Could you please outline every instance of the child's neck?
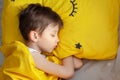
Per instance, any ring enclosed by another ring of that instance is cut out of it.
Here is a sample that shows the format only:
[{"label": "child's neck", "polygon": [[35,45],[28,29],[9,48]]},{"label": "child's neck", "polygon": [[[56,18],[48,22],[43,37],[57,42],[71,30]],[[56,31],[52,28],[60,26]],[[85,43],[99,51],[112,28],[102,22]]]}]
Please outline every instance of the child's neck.
[{"label": "child's neck", "polygon": [[34,49],[40,52],[41,54],[41,51],[38,46],[34,43],[30,42],[27,42],[26,45],[30,48]]}]

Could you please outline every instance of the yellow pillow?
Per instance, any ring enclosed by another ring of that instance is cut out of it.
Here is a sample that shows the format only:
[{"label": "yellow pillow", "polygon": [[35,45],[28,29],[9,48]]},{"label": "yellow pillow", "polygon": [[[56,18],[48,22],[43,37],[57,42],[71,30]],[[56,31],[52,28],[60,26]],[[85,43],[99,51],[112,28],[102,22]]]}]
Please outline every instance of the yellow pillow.
[{"label": "yellow pillow", "polygon": [[118,46],[118,23],[119,9],[119,5],[118,0],[4,0],[4,5],[2,13],[2,45],[6,45],[6,44],[11,42],[15,40],[18,40],[24,42],[23,38],[22,38],[18,28],[18,18],[17,14],[18,14],[20,8],[24,6],[25,4],[36,3],[41,3],[42,5],[51,7],[54,10],[62,17],[64,24],[64,28],[60,31],[59,35],[60,39],[60,42],[58,46],[53,52],[57,57],[61,58],[61,59],[71,55],[73,55],[79,58],[93,59],[102,60],[111,59],[115,58],[117,52]]},{"label": "yellow pillow", "polygon": [[[119,5],[118,0],[80,0],[67,0],[69,1],[64,4],[62,4],[61,8],[66,10],[61,16],[65,15],[67,17],[63,17],[64,23],[64,29],[61,30],[59,34],[60,38],[60,42],[58,46],[53,52],[55,55],[62,59],[63,58],[73,55],[79,58],[92,59],[99,60],[103,60],[112,59],[116,57],[118,46],[118,27],[119,9]],[[70,4],[67,6],[65,6],[65,4]],[[72,5],[72,9],[70,9],[70,5],[71,7]],[[71,12],[70,14],[69,9]]]}]

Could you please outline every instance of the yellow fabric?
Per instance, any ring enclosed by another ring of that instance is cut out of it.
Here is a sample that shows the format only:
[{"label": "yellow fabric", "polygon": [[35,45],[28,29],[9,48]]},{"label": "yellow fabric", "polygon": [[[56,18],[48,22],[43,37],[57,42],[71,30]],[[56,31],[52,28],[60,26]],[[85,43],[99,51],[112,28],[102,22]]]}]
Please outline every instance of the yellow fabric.
[{"label": "yellow fabric", "polygon": [[[32,57],[30,54],[30,53],[27,47],[22,43],[18,41],[15,41],[6,45],[3,45],[1,49],[2,49],[2,50],[5,55],[5,60],[4,65],[3,63],[0,73],[1,71],[0,80],[58,80],[58,77],[52,75],[48,75],[44,72],[36,68]],[[53,56],[46,57],[48,58],[46,59],[50,60],[55,62],[53,63],[60,64],[60,62],[57,58]]]},{"label": "yellow fabric", "polygon": [[[60,58],[64,58],[68,56],[73,55],[79,58],[93,59],[100,60],[104,60],[111,59],[115,58],[117,52],[118,46],[118,27],[119,9],[119,5],[118,0],[70,0],[73,1],[73,5],[72,3],[65,7],[63,3],[62,8],[66,9],[66,13],[63,14],[67,14],[67,9],[69,13],[69,5],[70,6],[74,6],[72,9],[77,13],[73,13],[73,18],[72,16],[68,16],[65,18],[63,18],[64,22],[64,29],[61,30],[59,34],[60,38],[60,42],[58,46],[54,52],[54,54]],[[76,48],[76,43],[77,45],[78,43],[82,46],[79,50],[79,45],[78,46],[78,48]],[[71,9],[70,10],[72,11]]]},{"label": "yellow fabric", "polygon": [[[64,28],[60,31],[59,35],[60,39],[60,42],[58,46],[53,52],[57,57],[61,58],[61,59],[71,55],[73,55],[79,58],[93,59],[102,60],[111,59],[115,58],[117,52],[118,46],[118,24],[119,8],[119,4],[118,0],[4,0],[4,4],[2,14],[2,46],[5,46],[15,40],[17,40],[23,42],[24,42],[23,38],[22,38],[18,28],[18,14],[20,10],[18,10],[26,6],[26,4],[35,3],[41,3],[41,5],[48,6],[52,8],[55,11],[62,17],[64,24]],[[78,44],[78,48],[76,48],[76,44]],[[7,52],[3,54],[5,55],[8,53]],[[82,47],[79,46],[81,45]],[[2,49],[5,50],[7,49]]]},{"label": "yellow fabric", "polygon": [[[1,69],[0,70],[0,80],[21,80],[19,79],[26,80],[58,80],[58,77],[54,76],[49,74],[49,75],[40,70],[36,68],[35,67],[33,60],[30,54],[27,49],[22,43],[18,42],[12,42],[16,40],[23,42],[25,42],[24,41],[19,31],[18,26],[18,14],[20,10],[21,9],[27,6],[27,4],[34,3],[42,3],[43,0],[4,0],[4,3],[2,11],[2,45],[1,50],[5,57],[5,60],[3,65]],[[60,62],[56,57],[52,56],[48,56],[47,59],[57,64],[60,64]]]},{"label": "yellow fabric", "polygon": [[[102,60],[111,59],[115,58],[117,52],[118,44],[118,24],[119,8],[119,4],[118,0],[4,0],[4,3],[2,13],[2,45],[1,50],[2,52],[5,56],[5,61],[1,69],[2,70],[0,74],[0,80],[17,80],[21,78],[24,80],[32,80],[30,79],[37,80],[55,80],[58,78],[56,77],[51,75],[47,75],[43,72],[42,71],[35,68],[33,60],[29,53],[27,49],[22,43],[18,42],[12,42],[16,40],[23,42],[25,42],[24,41],[19,31],[18,26],[18,14],[21,8],[23,8],[27,6],[26,4],[35,3],[39,3],[42,5],[51,7],[54,11],[55,11],[62,17],[64,24],[64,28],[60,31],[59,35],[60,39],[60,42],[58,46],[53,52],[56,56],[62,59],[68,56],[73,55],[79,58],[93,59]],[[53,56],[52,56],[47,59],[59,64],[59,61]],[[77,43],[78,44],[78,48],[76,48]],[[82,47],[79,46],[81,45]]]}]

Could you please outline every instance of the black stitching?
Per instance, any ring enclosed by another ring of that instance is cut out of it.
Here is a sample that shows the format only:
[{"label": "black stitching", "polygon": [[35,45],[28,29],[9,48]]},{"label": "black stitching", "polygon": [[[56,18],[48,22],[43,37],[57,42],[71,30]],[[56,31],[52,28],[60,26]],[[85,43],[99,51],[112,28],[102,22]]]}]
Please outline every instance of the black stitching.
[{"label": "black stitching", "polygon": [[74,2],[77,0],[70,0],[71,3],[73,7],[72,11],[69,15],[69,16],[73,16],[74,18],[74,13],[77,13],[76,9],[79,9],[75,6],[77,6],[77,3]]},{"label": "black stitching", "polygon": [[79,49],[83,46],[79,43],[78,43],[74,45],[76,46],[75,47]]},{"label": "black stitching", "polygon": [[14,2],[16,0],[10,0]]}]

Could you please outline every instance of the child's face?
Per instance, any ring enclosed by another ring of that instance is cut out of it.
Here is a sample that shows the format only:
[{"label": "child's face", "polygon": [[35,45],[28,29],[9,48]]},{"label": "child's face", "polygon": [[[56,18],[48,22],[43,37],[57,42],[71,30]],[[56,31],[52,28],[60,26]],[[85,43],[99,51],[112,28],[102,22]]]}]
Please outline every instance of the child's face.
[{"label": "child's face", "polygon": [[57,36],[59,29],[58,25],[54,26],[51,24],[49,25],[48,26],[43,32],[42,35],[39,36],[38,45],[40,50],[46,52],[52,52],[52,51],[57,45],[59,41],[58,34]]}]

